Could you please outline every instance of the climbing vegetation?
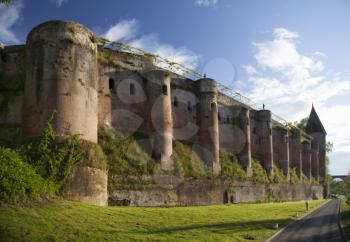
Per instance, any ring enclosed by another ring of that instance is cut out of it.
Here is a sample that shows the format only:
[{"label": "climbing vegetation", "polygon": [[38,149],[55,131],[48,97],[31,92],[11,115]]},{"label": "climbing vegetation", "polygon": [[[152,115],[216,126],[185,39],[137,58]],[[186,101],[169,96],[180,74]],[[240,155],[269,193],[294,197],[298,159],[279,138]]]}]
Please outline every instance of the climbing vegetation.
[{"label": "climbing vegetation", "polygon": [[211,172],[209,168],[205,163],[199,156],[192,148],[192,146],[186,143],[179,141],[174,141],[173,146],[173,151],[174,167],[175,173],[181,176],[186,177],[199,177],[210,176]]},{"label": "climbing vegetation", "polygon": [[268,184],[270,182],[269,177],[266,171],[259,161],[253,158],[252,161],[252,165],[253,173],[252,180],[258,182]]},{"label": "climbing vegetation", "polygon": [[278,164],[274,162],[273,167],[273,173],[274,175],[272,181],[274,183],[287,183],[288,181],[287,182],[287,177],[284,175],[283,171]]},{"label": "climbing vegetation", "polygon": [[57,113],[53,112],[39,138],[29,143],[13,149],[0,147],[0,199],[5,200],[16,201],[23,198],[37,198],[47,196],[57,195],[69,177],[73,168],[76,164],[104,169],[106,169],[106,163],[105,158],[101,149],[98,145],[87,142],[81,140],[79,135],[75,135],[68,138],[64,141],[58,144],[52,125],[52,121]]},{"label": "climbing vegetation", "polygon": [[147,151],[150,146],[149,141],[143,136],[139,134],[134,134],[127,132],[123,132],[110,129],[99,129],[99,143],[102,148],[102,150],[106,156],[107,161],[108,171],[113,173],[127,176],[128,175],[139,175],[152,174],[159,170],[159,166],[157,162],[151,157]]},{"label": "climbing vegetation", "polygon": [[236,155],[235,155],[228,151],[224,149],[220,151],[221,173],[221,175],[225,178],[240,180],[247,180],[248,178],[245,171],[239,162]]}]

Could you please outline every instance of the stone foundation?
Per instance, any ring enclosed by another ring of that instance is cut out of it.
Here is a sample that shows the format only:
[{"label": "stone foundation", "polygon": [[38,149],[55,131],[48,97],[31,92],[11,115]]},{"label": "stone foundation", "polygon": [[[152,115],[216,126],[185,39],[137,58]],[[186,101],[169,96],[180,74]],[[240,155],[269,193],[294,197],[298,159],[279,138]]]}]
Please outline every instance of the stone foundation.
[{"label": "stone foundation", "polygon": [[130,177],[126,180],[117,176],[111,178],[112,184],[110,184],[109,199],[109,205],[153,206],[201,205],[222,204],[229,203],[252,202],[283,201],[292,201],[316,199],[323,199],[323,186],[284,184],[271,184],[267,185],[249,181],[241,181],[225,180],[218,178],[180,178],[175,176],[161,175],[156,176],[145,176],[141,178]]}]

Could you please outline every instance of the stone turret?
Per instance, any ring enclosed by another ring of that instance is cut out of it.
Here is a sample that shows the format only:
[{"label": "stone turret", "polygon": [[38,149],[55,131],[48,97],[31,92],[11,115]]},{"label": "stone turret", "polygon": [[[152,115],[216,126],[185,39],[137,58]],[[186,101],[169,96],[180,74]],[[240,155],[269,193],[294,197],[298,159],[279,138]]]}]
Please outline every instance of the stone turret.
[{"label": "stone turret", "polygon": [[91,31],[82,25],[68,21],[49,21],[38,26],[33,29],[28,36],[26,48],[26,78],[24,99],[23,134],[25,140],[38,137],[53,111],[57,110],[57,116],[54,121],[53,126],[58,137],[64,137],[76,134],[81,134],[83,139],[96,143],[97,141],[97,114],[98,110],[97,91],[98,78],[97,61],[97,45],[92,41],[93,35]]},{"label": "stone turret", "polygon": [[270,110],[259,110],[258,113],[259,125],[258,129],[260,142],[259,153],[261,157],[264,166],[270,176],[273,176],[273,153],[272,132],[272,115]]},{"label": "stone turret", "polygon": [[[54,109],[57,113],[53,121],[53,126],[58,142],[64,141],[66,137],[80,133],[82,139],[90,142],[97,143],[98,98],[97,92],[98,80],[97,57],[97,45],[93,41],[93,35],[91,31],[82,25],[68,21],[50,21],[39,25],[32,30],[28,36],[26,47],[26,79],[24,92],[23,125],[23,137],[25,141],[38,137],[41,133]],[[105,171],[96,168],[77,166],[74,171],[64,191],[66,197],[95,204],[105,205],[107,201],[107,177]]]},{"label": "stone turret", "polygon": [[247,174],[247,176],[252,176],[252,166],[251,149],[251,145],[250,124],[250,109],[246,107],[242,107],[240,112],[239,115],[239,127],[242,131],[244,135],[245,139],[245,143],[242,150],[239,154],[240,159],[241,163],[245,169]]},{"label": "stone turret", "polygon": [[205,161],[212,167],[214,175],[219,175],[221,170],[219,159],[219,133],[218,118],[217,95],[217,85],[215,80],[207,78],[203,78],[198,80],[197,81],[199,92],[198,94],[199,98],[199,106],[198,110],[199,124],[199,142],[203,149],[202,156]]},{"label": "stone turret", "polygon": [[172,150],[173,128],[172,116],[171,93],[170,84],[171,80],[169,73],[167,71],[159,70],[153,70],[144,74],[147,81],[146,86],[148,98],[148,121],[149,135],[153,144],[153,156],[160,161],[162,170],[168,171],[173,170]]},{"label": "stone turret", "polygon": [[306,127],[306,132],[313,137],[314,142],[318,143],[319,149],[319,175],[320,181],[324,181],[326,173],[326,161],[325,163],[326,155],[326,136],[327,134],[315,110],[313,104],[312,107],[308,121]]},{"label": "stone turret", "polygon": [[292,168],[296,168],[297,175],[301,178],[302,172],[302,162],[301,143],[301,132],[300,130],[296,128],[292,128],[291,130],[291,134],[289,140],[290,160],[290,167]]}]

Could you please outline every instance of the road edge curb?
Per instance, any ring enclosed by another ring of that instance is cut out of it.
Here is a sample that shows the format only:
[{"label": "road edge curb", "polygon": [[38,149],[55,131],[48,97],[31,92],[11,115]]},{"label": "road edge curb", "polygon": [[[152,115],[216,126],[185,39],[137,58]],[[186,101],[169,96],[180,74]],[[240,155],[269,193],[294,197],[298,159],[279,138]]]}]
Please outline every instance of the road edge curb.
[{"label": "road edge curb", "polygon": [[325,203],[320,205],[314,208],[313,209],[302,216],[294,220],[289,223],[284,227],[282,228],[270,237],[263,241],[265,242],[269,242],[281,233],[287,228],[293,224],[294,223],[302,219],[316,211],[327,204],[331,201],[333,200],[331,199],[330,199]]}]

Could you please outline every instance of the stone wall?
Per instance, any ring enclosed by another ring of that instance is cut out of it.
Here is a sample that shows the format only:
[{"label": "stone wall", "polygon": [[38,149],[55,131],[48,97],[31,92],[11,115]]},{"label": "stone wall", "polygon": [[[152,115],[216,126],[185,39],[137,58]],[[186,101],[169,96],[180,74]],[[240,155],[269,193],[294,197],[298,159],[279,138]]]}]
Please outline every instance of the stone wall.
[{"label": "stone wall", "polygon": [[182,178],[174,176],[164,175],[145,176],[141,178],[129,177],[128,179],[117,176],[109,176],[109,205],[153,206],[197,205],[223,204],[228,203],[253,202],[276,201],[294,201],[316,199],[323,199],[323,188],[320,186],[287,184],[272,184],[268,185],[247,181],[241,181],[225,180],[218,178]]}]

